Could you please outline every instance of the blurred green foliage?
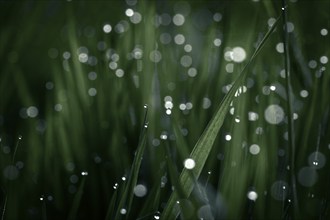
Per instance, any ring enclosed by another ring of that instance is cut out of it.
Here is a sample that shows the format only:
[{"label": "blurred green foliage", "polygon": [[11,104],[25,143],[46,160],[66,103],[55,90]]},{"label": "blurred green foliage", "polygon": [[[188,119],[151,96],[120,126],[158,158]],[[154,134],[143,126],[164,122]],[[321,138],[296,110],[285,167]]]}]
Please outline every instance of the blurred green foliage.
[{"label": "blurred green foliage", "polygon": [[[107,1],[0,1],[0,60],[0,152],[1,188],[0,201],[3,219],[116,219],[157,219],[164,209],[173,190],[178,193],[179,219],[329,219],[330,176],[329,171],[330,136],[329,125],[329,56],[330,2],[325,0],[309,1],[286,1],[288,41],[283,42],[283,18],[247,70],[247,76],[231,103],[229,110],[199,178],[191,177],[195,184],[192,194],[187,196],[178,179],[184,163],[224,97],[281,11],[281,1]],[[289,145],[288,104],[293,107],[294,152]],[[287,97],[284,59],[290,58],[291,104]],[[148,105],[148,130],[144,130],[144,104]],[[288,54],[283,53],[283,43],[289,46]],[[131,206],[129,201],[135,192]],[[139,165],[141,153],[144,157]],[[298,195],[295,199],[293,188]]]}]

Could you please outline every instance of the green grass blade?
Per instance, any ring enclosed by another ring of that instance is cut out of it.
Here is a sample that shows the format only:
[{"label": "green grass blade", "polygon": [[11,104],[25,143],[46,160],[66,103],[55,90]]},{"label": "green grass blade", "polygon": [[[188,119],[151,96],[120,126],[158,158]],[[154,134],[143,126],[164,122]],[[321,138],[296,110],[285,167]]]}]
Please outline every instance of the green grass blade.
[{"label": "green grass blade", "polygon": [[113,212],[114,214],[115,205],[117,198],[118,191],[117,188],[111,198],[108,208],[105,220],[111,220],[112,218]]},{"label": "green grass blade", "polygon": [[81,182],[78,190],[74,198],[74,199],[68,218],[68,220],[72,220],[76,219],[78,211],[79,206],[80,204],[84,189],[84,187],[86,179],[87,178],[83,177],[82,182]]},{"label": "green grass blade", "polygon": [[120,212],[122,208],[126,209],[126,216],[129,216],[130,208],[132,204],[134,193],[134,188],[137,182],[139,172],[143,157],[143,152],[144,154],[146,144],[147,136],[147,127],[148,129],[147,120],[147,114],[148,108],[146,104],[145,107],[144,105],[145,111],[144,122],[138,146],[131,169],[130,175],[128,179],[127,185],[126,185],[123,193],[121,196],[115,217],[115,219],[120,219],[122,218],[122,214]]},{"label": "green grass blade", "polygon": [[[192,191],[194,187],[194,179],[191,178],[191,174],[198,179],[210,152],[217,135],[221,127],[222,126],[231,103],[235,96],[236,91],[240,86],[244,80],[247,74],[247,70],[270,36],[274,30],[278,23],[280,17],[278,17],[276,21],[266,34],[259,44],[252,56],[241,72],[235,80],[233,85],[230,90],[225,96],[221,102],[211,120],[196,144],[190,155],[191,158],[195,160],[196,165],[193,170],[183,169],[180,176],[179,180],[181,187],[185,193],[185,197],[188,197]],[[179,199],[176,191],[173,191],[167,204],[162,214],[161,219],[174,219],[180,212],[179,207],[175,205],[177,200]]]},{"label": "green grass blade", "polygon": [[283,35],[284,52],[285,78],[286,95],[287,97],[286,102],[288,122],[288,133],[289,147],[290,167],[291,187],[293,200],[294,216],[298,218],[299,211],[299,207],[296,187],[295,166],[295,144],[293,116],[292,97],[292,91],[290,73],[290,66],[289,43],[289,37],[287,29],[287,25],[288,21],[287,16],[287,8],[286,1],[282,0],[282,20],[284,28]]}]

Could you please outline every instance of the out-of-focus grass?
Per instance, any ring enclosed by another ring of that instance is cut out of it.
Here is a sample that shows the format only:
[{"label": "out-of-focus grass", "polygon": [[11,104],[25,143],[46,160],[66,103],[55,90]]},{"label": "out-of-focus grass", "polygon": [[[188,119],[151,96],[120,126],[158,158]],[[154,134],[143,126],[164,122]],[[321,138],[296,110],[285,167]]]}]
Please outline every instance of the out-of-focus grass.
[{"label": "out-of-focus grass", "polygon": [[[194,179],[194,189],[191,196],[187,196],[178,178],[184,162],[191,152],[218,106],[247,61],[236,62],[241,53],[229,52],[236,47],[243,47],[247,58],[251,57],[257,46],[281,11],[280,1],[209,1],[187,2],[165,1],[143,1],[130,5],[133,1],[73,1],[69,2],[43,1],[1,2],[0,57],[2,61],[0,80],[0,130],[1,208],[6,201],[3,219],[97,219],[112,218],[117,213],[124,219],[157,219],[163,211],[173,190],[177,193],[181,219],[202,218],[206,219],[279,218],[290,217],[312,219],[329,217],[329,138],[329,73],[329,35],[319,34],[322,29],[329,30],[329,1],[287,1],[289,53],[283,55],[281,47],[283,29],[280,25],[269,38],[263,49],[247,70],[247,78],[241,86],[241,94],[233,100],[220,131],[198,179]],[[285,56],[290,58],[292,101],[295,152],[290,151],[288,139],[289,119],[286,107],[288,103],[284,60]],[[144,121],[143,104],[148,104],[149,108],[145,150],[137,152],[144,157],[140,165],[132,167]],[[297,184],[297,202],[294,198],[291,184],[294,173]],[[118,201],[131,197],[136,180],[131,208]],[[16,157],[12,160],[19,134],[22,135]],[[132,18],[125,15],[126,8],[132,8],[135,14]],[[111,33],[103,32],[104,24],[111,24]],[[180,26],[180,18],[176,14],[184,15],[184,23]],[[199,158],[195,158],[196,168],[200,167]],[[299,213],[292,211],[299,203]],[[137,180],[130,179],[130,175],[136,175]],[[309,11],[318,11],[317,17]],[[295,170],[291,171],[293,158]]]}]

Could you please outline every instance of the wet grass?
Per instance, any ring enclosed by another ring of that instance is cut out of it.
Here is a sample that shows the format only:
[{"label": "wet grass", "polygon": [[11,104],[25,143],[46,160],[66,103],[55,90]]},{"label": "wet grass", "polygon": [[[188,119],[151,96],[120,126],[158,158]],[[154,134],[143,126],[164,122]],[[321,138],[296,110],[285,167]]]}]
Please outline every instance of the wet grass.
[{"label": "wet grass", "polygon": [[[1,2],[0,12],[10,19],[1,23],[1,38],[0,57],[3,61],[0,78],[0,154],[2,219],[252,219],[329,219],[329,144],[329,93],[329,34],[324,34],[324,30],[329,30],[329,2],[320,0],[315,2],[293,1],[205,1],[201,2],[145,1],[129,6],[131,1],[96,1],[64,2],[24,1],[17,3]],[[131,17],[125,15],[126,8],[132,8],[136,14]],[[318,12],[318,16],[311,16],[310,10]],[[111,24],[111,31],[104,29],[106,24]],[[195,164],[184,164],[192,158]]]}]

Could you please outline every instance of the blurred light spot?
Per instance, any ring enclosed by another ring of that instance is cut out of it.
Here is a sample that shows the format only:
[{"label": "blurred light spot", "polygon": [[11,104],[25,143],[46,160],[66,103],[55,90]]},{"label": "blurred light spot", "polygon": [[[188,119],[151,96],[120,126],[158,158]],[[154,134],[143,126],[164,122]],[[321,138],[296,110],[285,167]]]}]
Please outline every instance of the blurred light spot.
[{"label": "blurred light spot", "polygon": [[195,166],[195,161],[191,158],[187,158],[184,162],[184,166],[186,169],[190,169],[190,170],[194,168]]},{"label": "blurred light spot", "polygon": [[169,25],[171,22],[171,16],[169,14],[165,13],[161,15],[160,18],[160,23],[165,26]]},{"label": "blurred light spot", "polygon": [[229,109],[229,113],[232,115],[234,115],[235,111],[235,109],[236,108],[232,107]]},{"label": "blurred light spot", "polygon": [[168,102],[166,101],[172,102],[173,100],[171,96],[165,96],[164,98],[164,102]]},{"label": "blurred light spot", "polygon": [[97,65],[98,60],[97,59],[95,56],[89,56],[88,59],[88,64],[92,66],[93,66]]},{"label": "blurred light spot", "polygon": [[180,45],[184,44],[185,40],[185,37],[181,34],[177,34],[174,38],[175,43],[179,45]]},{"label": "blurred light spot", "polygon": [[167,132],[165,131],[163,131],[160,136],[160,139],[165,140],[167,140],[168,136],[167,137]]},{"label": "blurred light spot", "polygon": [[2,150],[4,154],[8,154],[12,151],[11,150],[9,146],[4,146],[3,145]]},{"label": "blurred light spot", "polygon": [[275,91],[276,90],[276,86],[274,85],[272,85],[268,88],[272,91]]},{"label": "blurred light spot", "polygon": [[304,98],[307,98],[308,96],[308,91],[306,90],[301,90],[300,92],[300,96]]},{"label": "blurred light spot", "polygon": [[276,51],[279,53],[284,53],[284,44],[281,42],[277,44],[276,47]]},{"label": "blurred light spot", "polygon": [[150,53],[149,57],[151,61],[156,63],[160,62],[161,58],[162,60],[162,57],[161,53],[157,50],[155,50],[151,52]]},{"label": "blurred light spot", "polygon": [[123,208],[121,210],[120,208],[120,212],[123,216],[124,215],[127,213],[127,210]]},{"label": "blurred light spot", "polygon": [[167,109],[166,112],[167,115],[171,115],[172,112],[171,109]]},{"label": "blurred light spot", "polygon": [[116,76],[120,78],[124,76],[124,71],[121,69],[117,69],[115,73]]},{"label": "blurred light spot", "polygon": [[155,146],[155,147],[160,145],[160,143],[159,139],[156,138],[152,140],[152,145]]},{"label": "blurred light spot", "polygon": [[93,72],[89,72],[88,74],[88,78],[91,80],[96,80],[97,76],[97,73]]},{"label": "blurred light spot", "polygon": [[276,19],[272,17],[268,19],[267,23],[269,27],[272,27],[273,25],[276,21]]},{"label": "blurred light spot", "polygon": [[286,198],[288,194],[289,188],[289,186],[287,182],[280,180],[275,182],[274,182],[271,187],[271,194],[274,199],[280,201],[284,201]]},{"label": "blurred light spot", "polygon": [[298,118],[299,117],[297,113],[293,113],[293,120],[297,120]]},{"label": "blurred light spot", "polygon": [[88,176],[88,172],[86,171],[82,171],[81,174],[83,176]]},{"label": "blurred light spot", "polygon": [[147,194],[147,190],[146,186],[142,185],[143,184],[139,184],[134,187],[134,192],[135,196],[139,197],[143,197]]},{"label": "blurred light spot", "polygon": [[315,60],[311,60],[308,62],[308,66],[313,69],[315,69],[317,66],[317,62]]},{"label": "blurred light spot", "polygon": [[78,182],[79,178],[77,175],[71,175],[70,177],[70,181],[72,184],[76,184]]},{"label": "blurred light spot", "polygon": [[82,63],[86,63],[88,60],[88,55],[85,53],[80,53],[78,57],[79,61]]},{"label": "blurred light spot", "polygon": [[203,109],[207,109],[210,108],[211,104],[211,100],[209,98],[205,97],[203,99],[203,104],[202,105]]},{"label": "blurred light spot", "polygon": [[213,42],[215,46],[219,47],[221,44],[222,43],[220,39],[218,38],[216,38],[216,40],[215,38]]},{"label": "blurred light spot", "polygon": [[190,44],[186,44],[184,47],[184,49],[187,53],[192,51],[192,46]]},{"label": "blurred light spot", "polygon": [[324,64],[328,63],[328,57],[327,56],[324,56],[320,57],[320,61],[323,65]]},{"label": "blurred light spot", "polygon": [[184,16],[181,14],[177,14],[173,16],[173,22],[176,26],[180,26],[184,24],[185,20]]},{"label": "blurred light spot", "polygon": [[99,41],[97,44],[97,46],[98,50],[103,51],[106,49],[106,43],[103,41]]},{"label": "blurred light spot", "polygon": [[191,110],[193,106],[194,105],[190,102],[187,102],[186,104],[186,108],[187,110]]},{"label": "blurred light spot", "polygon": [[225,68],[226,70],[226,72],[231,73],[234,71],[234,65],[232,63],[228,63]]},{"label": "blurred light spot", "polygon": [[133,16],[134,12],[132,9],[128,8],[128,10],[127,8],[125,12],[126,16],[130,17]]},{"label": "blurred light spot", "polygon": [[190,67],[192,63],[192,59],[191,56],[187,55],[185,55],[181,57],[180,62],[183,67]]},{"label": "blurred light spot", "polygon": [[257,197],[258,199],[258,194],[254,191],[249,191],[247,195],[248,199],[254,201],[256,201]]},{"label": "blurred light spot", "polygon": [[65,51],[62,56],[63,56],[63,58],[67,60],[71,57],[71,53],[67,51]]},{"label": "blurred light spot", "polygon": [[49,81],[50,82],[46,82],[45,86],[47,90],[52,90],[54,87],[54,83]]},{"label": "blurred light spot", "polygon": [[184,110],[186,110],[186,104],[182,103],[179,105],[179,109],[183,111]]},{"label": "blurred light spot", "polygon": [[328,34],[328,30],[324,28],[323,29],[322,28],[320,32],[322,36],[326,36]]},{"label": "blurred light spot", "polygon": [[18,169],[22,169],[24,167],[24,163],[22,161],[18,161],[16,164],[16,166]]},{"label": "blurred light spot", "polygon": [[232,60],[237,63],[243,62],[246,58],[246,54],[245,50],[241,47],[237,47],[233,48],[232,52],[233,52],[232,56]]},{"label": "blurred light spot", "polygon": [[294,31],[294,24],[291,22],[287,22],[286,27],[287,28],[287,32],[289,32],[289,33]]},{"label": "blurred light spot", "polygon": [[[115,32],[119,34],[123,33],[128,30],[129,26],[128,22],[124,20],[121,21],[117,24],[116,25],[114,28]],[[134,13],[134,16],[130,17],[131,22],[132,21],[131,19],[138,13]]]},{"label": "blurred light spot", "polygon": [[88,91],[89,96],[96,96],[97,92],[98,91],[94,88],[90,88]]},{"label": "blurred light spot", "polygon": [[10,166],[6,166],[3,171],[3,174],[5,178],[9,180],[13,180],[17,179],[19,175],[19,171],[17,167],[12,165],[8,165]]},{"label": "blurred light spot", "polygon": [[316,169],[320,169],[324,167],[326,163],[326,158],[323,153],[316,151],[311,154],[310,154],[308,158],[308,162],[310,166],[315,168]]},{"label": "blurred light spot", "polygon": [[193,77],[195,77],[197,74],[197,69],[196,69],[192,67],[188,69],[188,76]]},{"label": "blurred light spot", "polygon": [[75,167],[75,164],[72,162],[68,162],[66,165],[67,172],[68,171],[72,171],[70,172],[74,171]]},{"label": "blurred light spot", "polygon": [[169,44],[171,41],[171,35],[168,33],[162,33],[160,36],[160,42],[163,44]]},{"label": "blurred light spot", "polygon": [[251,121],[257,121],[259,117],[258,113],[254,112],[248,112],[248,120]]},{"label": "blurred light spot", "polygon": [[282,122],[284,118],[284,112],[281,106],[280,106],[276,104],[272,104],[274,105],[270,105],[266,108],[265,113],[264,115],[267,122],[271,124],[278,124]]},{"label": "blurred light spot", "polygon": [[235,120],[236,123],[239,123],[240,121],[240,120],[239,116],[236,116],[234,120]]},{"label": "blurred light spot", "polygon": [[225,134],[225,139],[226,141],[230,141],[232,139],[231,135],[227,134],[226,136]]},{"label": "blurred light spot", "polygon": [[298,182],[302,185],[306,187],[310,187],[314,185],[317,181],[318,177],[318,175],[315,169],[316,168],[310,167],[304,167],[300,169],[298,173]]},{"label": "blurred light spot", "polygon": [[173,103],[170,101],[166,101],[164,105],[164,107],[168,109],[168,108],[171,109],[173,108]]},{"label": "blurred light spot", "polygon": [[99,156],[95,156],[94,158],[94,162],[97,164],[101,163],[102,162],[102,158]]},{"label": "blurred light spot", "polygon": [[113,70],[115,70],[118,66],[119,65],[115,62],[113,61],[109,63],[109,68]]},{"label": "blurred light spot", "polygon": [[222,14],[218,12],[213,15],[213,20],[216,22],[220,22],[222,19]]},{"label": "blurred light spot", "polygon": [[137,24],[141,22],[142,20],[142,15],[138,12],[134,12],[134,14],[130,17],[130,21],[134,24]]},{"label": "blurred light spot", "polygon": [[285,69],[282,69],[280,72],[281,79],[282,78],[284,78],[285,80],[286,76],[286,72]]},{"label": "blurred light spot", "polygon": [[39,113],[38,109],[34,106],[31,106],[27,108],[26,113],[27,111],[27,116],[33,118],[35,118],[38,114]]},{"label": "blurred light spot", "polygon": [[60,111],[62,110],[62,105],[61,104],[57,104],[54,106],[54,110],[59,112]]},{"label": "blurred light spot", "polygon": [[226,51],[224,55],[224,57],[226,61],[232,61],[233,59],[233,53],[230,49],[229,51]]},{"label": "blurred light spot", "polygon": [[260,147],[256,144],[252,144],[249,149],[249,152],[254,155],[255,155],[259,154],[260,150]]},{"label": "blurred light spot", "polygon": [[134,49],[132,53],[133,57],[136,59],[141,59],[142,58],[143,52],[141,48],[137,47],[135,48]]}]

